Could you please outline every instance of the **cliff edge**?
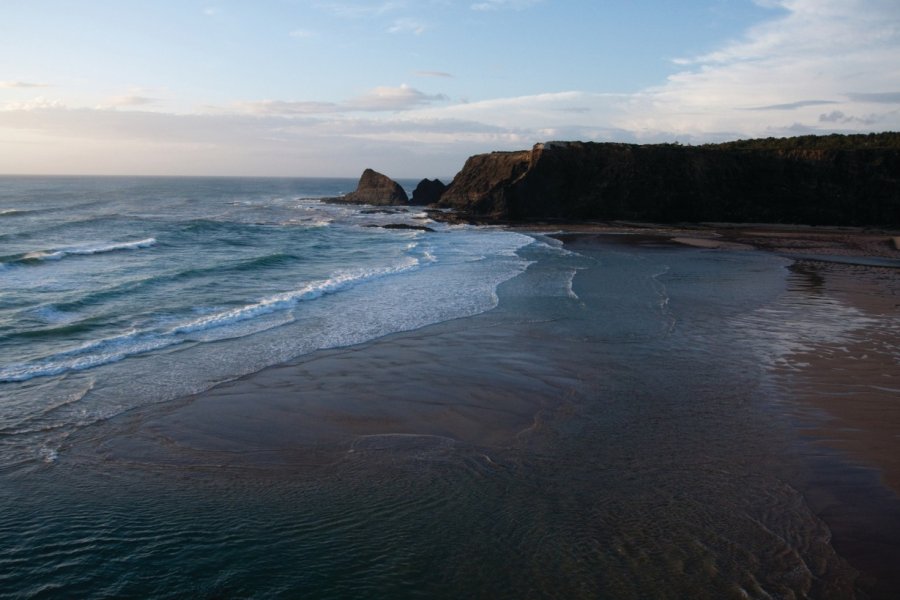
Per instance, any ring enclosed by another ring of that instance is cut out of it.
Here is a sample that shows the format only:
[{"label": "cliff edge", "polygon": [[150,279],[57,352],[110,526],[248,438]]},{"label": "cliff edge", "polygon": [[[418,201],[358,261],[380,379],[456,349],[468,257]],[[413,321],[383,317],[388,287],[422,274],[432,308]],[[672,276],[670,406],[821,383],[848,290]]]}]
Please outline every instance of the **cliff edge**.
[{"label": "cliff edge", "polygon": [[795,138],[754,140],[699,146],[668,144],[643,145],[615,143],[553,142],[535,145],[531,151],[497,152],[470,157],[441,197],[439,206],[453,208],[472,216],[514,221],[548,219],[577,220],[634,220],[658,222],[705,221],[795,223],[822,225],[900,225],[900,133],[862,135],[806,136]]}]

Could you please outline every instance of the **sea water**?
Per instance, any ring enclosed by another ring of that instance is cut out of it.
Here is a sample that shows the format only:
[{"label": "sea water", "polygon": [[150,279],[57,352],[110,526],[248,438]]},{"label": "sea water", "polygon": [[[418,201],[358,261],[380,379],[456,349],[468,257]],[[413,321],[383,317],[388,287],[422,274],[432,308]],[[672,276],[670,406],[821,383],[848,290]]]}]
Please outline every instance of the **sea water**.
[{"label": "sea water", "polygon": [[[58,446],[75,430],[143,405],[170,400],[319,349],[350,345],[391,333],[485,311],[496,305],[495,286],[522,271],[527,263],[514,252],[534,240],[516,233],[436,224],[418,208],[382,209],[320,202],[354,189],[353,179],[3,177],[0,181],[0,468],[56,459]],[[424,225],[439,231],[381,228],[386,224]]]}]

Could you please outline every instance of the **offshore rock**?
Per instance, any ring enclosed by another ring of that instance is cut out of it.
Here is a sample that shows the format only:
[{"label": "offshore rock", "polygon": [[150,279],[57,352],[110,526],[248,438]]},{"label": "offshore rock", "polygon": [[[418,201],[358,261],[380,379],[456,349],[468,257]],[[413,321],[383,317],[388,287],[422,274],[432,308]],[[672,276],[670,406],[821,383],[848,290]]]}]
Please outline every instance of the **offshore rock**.
[{"label": "offshore rock", "polygon": [[388,224],[372,224],[366,225],[366,227],[373,228],[378,228],[398,230],[411,230],[429,232],[434,232],[435,230],[430,227],[422,225],[416,225],[401,223],[390,223]]},{"label": "offshore rock", "polygon": [[754,140],[699,146],[671,144],[640,145],[615,143],[555,142],[535,145],[531,151],[497,152],[470,157],[442,196],[438,206],[454,209],[470,217],[510,221],[539,220],[621,220],[663,222],[756,222],[825,225],[864,225],[887,226],[900,224],[900,133],[859,135],[805,136],[797,138]]},{"label": "offshore rock", "polygon": [[440,200],[447,187],[444,183],[437,179],[429,180],[428,178],[421,180],[413,192],[410,203],[414,205],[422,205],[420,206],[435,204]]},{"label": "offshore rock", "polygon": [[386,176],[371,169],[366,168],[360,179],[356,190],[340,197],[324,199],[326,202],[335,203],[369,204],[382,206],[399,205],[407,205],[408,197],[405,191],[397,182]]}]

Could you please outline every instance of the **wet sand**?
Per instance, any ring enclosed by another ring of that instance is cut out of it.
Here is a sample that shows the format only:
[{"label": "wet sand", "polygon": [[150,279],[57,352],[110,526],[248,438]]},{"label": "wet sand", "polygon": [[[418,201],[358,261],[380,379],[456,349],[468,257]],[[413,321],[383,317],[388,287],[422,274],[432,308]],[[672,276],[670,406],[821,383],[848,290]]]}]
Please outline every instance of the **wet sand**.
[{"label": "wet sand", "polygon": [[[622,597],[693,591],[704,597],[805,589],[810,597],[853,597],[853,587],[872,598],[893,598],[900,590],[895,564],[900,555],[900,440],[900,370],[894,331],[879,332],[877,319],[896,314],[899,270],[802,260],[793,267],[794,294],[846,304],[871,325],[860,340],[825,342],[790,353],[771,373],[781,400],[773,407],[763,384],[769,376],[730,370],[729,356],[747,357],[740,346],[703,348],[703,334],[691,346],[663,344],[647,353],[642,340],[667,339],[666,331],[590,331],[592,290],[609,290],[601,269],[575,267],[568,296],[543,297],[537,273],[527,283],[504,285],[499,308],[489,313],[394,335],[355,347],[319,352],[162,407],[148,407],[92,432],[94,443],[73,450],[99,454],[102,464],[254,473],[314,480],[358,467],[371,472],[413,463],[438,470],[459,460],[480,477],[510,476],[508,489],[535,480],[531,498],[505,494],[504,503],[541,503],[535,522],[515,524],[542,534],[548,585],[560,585],[551,575],[572,574],[572,596],[617,589]],[[585,228],[561,237],[570,249],[585,253],[616,252],[616,246],[684,244],[684,252],[744,251],[751,246],[785,255],[793,251],[865,257],[868,247],[891,259],[889,236],[858,238],[839,232],[826,245],[823,236],[698,231],[629,229],[628,234]],[[649,578],[599,584],[580,568],[600,558],[607,577],[647,571]],[[622,279],[623,304],[662,318],[652,326],[666,326],[666,305],[629,304],[631,279]],[[781,581],[771,567],[811,572],[807,583]],[[694,406],[699,392],[722,405]],[[741,581],[737,588],[703,587],[724,580]]]}]

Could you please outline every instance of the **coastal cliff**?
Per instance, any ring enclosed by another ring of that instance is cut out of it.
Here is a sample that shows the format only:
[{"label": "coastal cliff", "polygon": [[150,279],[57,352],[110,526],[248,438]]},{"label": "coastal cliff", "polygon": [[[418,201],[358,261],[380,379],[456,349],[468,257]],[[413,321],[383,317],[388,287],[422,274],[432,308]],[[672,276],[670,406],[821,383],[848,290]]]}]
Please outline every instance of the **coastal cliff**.
[{"label": "coastal cliff", "polygon": [[556,142],[535,145],[531,151],[489,153],[470,158],[440,199],[439,206],[453,208],[473,217],[515,221],[544,219],[599,220],[772,222],[826,225],[900,225],[900,133],[864,135],[807,136],[783,139],[752,140],[701,146],[670,144],[642,145],[616,143]]}]

